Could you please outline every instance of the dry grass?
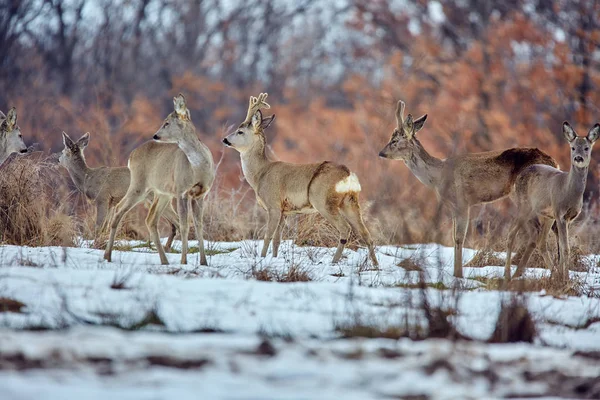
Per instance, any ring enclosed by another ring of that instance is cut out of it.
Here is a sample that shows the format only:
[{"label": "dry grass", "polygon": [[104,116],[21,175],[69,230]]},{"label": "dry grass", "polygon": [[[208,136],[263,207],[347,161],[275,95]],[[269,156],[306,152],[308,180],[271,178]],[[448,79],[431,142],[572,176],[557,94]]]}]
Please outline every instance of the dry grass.
[{"label": "dry grass", "polygon": [[497,266],[504,266],[506,260],[497,256],[495,251],[494,251],[489,248],[484,248],[477,251],[473,258],[465,264],[465,267],[474,267]]},{"label": "dry grass", "polygon": [[21,313],[21,309],[26,306],[25,304],[19,301],[9,298],[4,297],[0,297],[0,313],[4,312]]},{"label": "dry grass", "polygon": [[[296,219],[295,229],[287,235],[293,240],[296,245],[301,246],[336,247],[340,239],[338,230],[317,213],[312,214],[298,215]],[[379,218],[372,217],[370,204],[366,202],[361,202],[361,211],[366,225],[375,243],[380,243],[387,242],[381,235],[382,230]],[[353,230],[345,247],[355,250],[360,246],[365,246]]]},{"label": "dry grass", "polygon": [[540,292],[544,291],[547,295],[558,297],[569,296],[577,296],[586,295],[584,282],[577,279],[572,278],[567,282],[550,277],[532,278],[523,278],[511,280],[507,283],[503,278],[497,278],[477,277],[471,279],[484,283],[484,290],[501,290],[517,292]]},{"label": "dry grass", "polygon": [[492,343],[504,343],[525,342],[532,343],[537,333],[534,321],[527,307],[514,298],[510,303],[502,303],[495,329],[489,340]]},{"label": "dry grass", "polygon": [[61,246],[73,246],[75,242],[76,229],[74,220],[65,213],[64,205],[68,204],[66,188],[61,176],[57,171],[57,165],[41,158],[38,153],[24,157],[18,157],[3,165],[0,171],[0,242],[17,245],[44,246],[52,245]]},{"label": "dry grass", "polygon": [[407,271],[415,271],[422,272],[423,270],[419,265],[419,260],[418,260],[413,257],[408,257],[395,264],[399,267],[402,268]]},{"label": "dry grass", "polygon": [[307,268],[293,264],[285,271],[281,272],[269,267],[253,268],[250,273],[250,277],[260,281],[287,283],[300,282],[309,282],[313,280]]},{"label": "dry grass", "polygon": [[[296,218],[296,234],[292,236],[294,243],[299,246],[337,247],[339,241],[339,233],[336,228],[327,222],[321,215],[315,213],[306,215],[298,215]],[[360,242],[353,231],[346,246],[346,247],[353,250],[357,249]]]},{"label": "dry grass", "polygon": [[404,326],[390,326],[380,327],[375,325],[362,323],[357,323],[351,324],[337,326],[336,330],[342,338],[354,338],[358,337],[367,338],[375,338],[398,339],[408,337],[410,337],[409,332]]}]

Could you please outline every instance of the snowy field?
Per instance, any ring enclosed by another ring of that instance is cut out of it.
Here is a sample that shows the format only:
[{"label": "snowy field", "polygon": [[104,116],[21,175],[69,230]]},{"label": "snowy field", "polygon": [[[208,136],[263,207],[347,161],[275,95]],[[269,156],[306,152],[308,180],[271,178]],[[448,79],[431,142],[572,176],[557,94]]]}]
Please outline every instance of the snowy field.
[{"label": "snowy field", "polygon": [[[283,241],[279,259],[258,257],[262,243],[246,241],[231,243],[208,243],[209,267],[198,265],[198,254],[191,254],[189,266],[178,265],[180,254],[167,254],[172,265],[160,266],[158,255],[140,242],[120,242],[111,264],[102,260],[103,251],[89,248],[52,248],[0,247],[0,296],[25,304],[19,312],[0,312],[0,399],[337,399],[563,397],[600,398],[600,270],[597,257],[588,257],[589,272],[570,272],[587,295],[577,297],[553,296],[543,292],[528,292],[522,296],[536,323],[538,335],[533,344],[485,344],[495,327],[502,301],[508,302],[515,293],[488,290],[484,278],[502,278],[503,266],[465,267],[465,279],[452,278],[452,249],[434,245],[378,246],[379,269],[374,269],[366,262],[366,250],[346,250],[340,265],[330,264],[334,249],[295,246]],[[395,326],[425,326],[418,271],[406,271],[397,264],[407,258],[422,266],[427,283],[426,298],[430,305],[447,310],[459,333],[474,341],[342,338],[339,328],[359,323],[383,328]],[[290,268],[311,278],[306,282],[265,282],[254,279],[265,271],[283,281]],[[549,271],[530,269],[524,277],[537,278],[549,275]],[[465,250],[466,261],[474,255],[473,250]]]}]

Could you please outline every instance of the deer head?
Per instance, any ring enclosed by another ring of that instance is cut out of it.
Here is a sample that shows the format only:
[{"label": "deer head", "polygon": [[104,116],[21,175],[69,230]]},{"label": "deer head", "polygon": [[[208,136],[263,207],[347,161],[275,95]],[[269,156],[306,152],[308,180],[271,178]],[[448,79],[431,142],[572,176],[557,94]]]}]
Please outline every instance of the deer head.
[{"label": "deer head", "polygon": [[79,159],[84,160],[83,150],[86,148],[89,143],[90,135],[89,131],[82,135],[75,143],[64,131],[62,132],[64,148],[60,154],[59,159],[60,164],[66,167],[70,164]]},{"label": "deer head", "polygon": [[6,156],[16,152],[25,153],[27,152],[27,147],[24,142],[19,126],[17,124],[17,113],[14,107],[9,110],[7,115],[6,115],[0,111],[0,151],[3,151]]},{"label": "deer head", "polygon": [[571,153],[571,161],[573,166],[580,168],[584,168],[588,167],[591,160],[591,153],[593,145],[600,135],[600,124],[597,123],[591,128],[586,137],[580,137],[566,120],[563,124],[563,133],[570,145]]},{"label": "deer head", "polygon": [[173,98],[174,106],[174,111],[168,115],[159,129],[153,137],[154,140],[169,143],[178,143],[183,140],[184,134],[192,128],[192,132],[196,132],[191,121],[191,115],[186,103],[185,98],[181,93],[179,95]]},{"label": "deer head", "polygon": [[264,130],[273,122],[275,115],[269,117],[263,118],[261,109],[269,109],[270,105],[265,101],[268,95],[267,93],[261,93],[258,97],[250,96],[248,111],[246,118],[239,126],[237,130],[223,139],[224,144],[237,150],[242,153],[249,149],[258,141],[264,141]]},{"label": "deer head", "polygon": [[405,103],[401,100],[397,102],[396,117],[397,124],[387,145],[380,151],[379,156],[383,158],[402,160],[408,160],[413,152],[416,144],[416,140],[415,136],[418,131],[422,129],[427,118],[427,113],[414,121],[410,113],[404,120],[404,115]]}]

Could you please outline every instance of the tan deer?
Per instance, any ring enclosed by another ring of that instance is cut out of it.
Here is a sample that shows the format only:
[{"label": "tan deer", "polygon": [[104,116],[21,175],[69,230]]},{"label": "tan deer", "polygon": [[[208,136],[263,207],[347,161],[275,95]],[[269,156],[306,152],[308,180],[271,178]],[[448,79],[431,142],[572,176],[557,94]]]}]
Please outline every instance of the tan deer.
[{"label": "tan deer", "polygon": [[520,230],[525,229],[527,236],[527,246],[515,273],[514,277],[522,276],[533,250],[539,244],[545,262],[548,266],[552,266],[545,244],[547,235],[554,220],[558,229],[559,253],[559,264],[557,274],[557,278],[562,280],[568,277],[568,264],[570,253],[568,236],[570,222],[578,216],[583,206],[583,199],[591,156],[592,147],[600,134],[600,124],[596,123],[585,137],[579,137],[569,123],[565,121],[563,125],[563,133],[569,144],[571,151],[571,169],[567,172],[545,165],[532,165],[522,171],[515,182],[515,195],[518,211],[509,233],[505,270],[505,278],[510,281],[512,248],[516,237]]},{"label": "tan deer", "polygon": [[215,176],[215,169],[212,155],[208,147],[199,140],[183,95],[179,94],[174,100],[174,112],[168,115],[159,129],[153,137],[154,141],[146,142],[134,150],[129,157],[128,166],[131,173],[131,182],[125,196],[117,205],[111,224],[111,231],[104,258],[110,261],[115,236],[120,220],[134,206],[145,199],[149,192],[154,192],[154,199],[149,211],[146,221],[152,240],[156,245],[162,264],[169,264],[159,240],[157,223],[161,215],[173,198],[177,198],[177,211],[179,215],[180,231],[182,241],[181,264],[187,264],[188,239],[189,227],[188,219],[190,204],[200,253],[201,265],[207,265],[203,239],[203,227],[202,222],[204,198],[212,186]]},{"label": "tan deer", "polygon": [[277,258],[284,218],[286,215],[318,212],[338,230],[340,235],[339,245],[333,259],[333,264],[339,261],[352,228],[367,245],[370,258],[374,265],[378,264],[370,234],[363,221],[358,199],[361,188],[358,177],[345,166],[326,161],[312,164],[294,164],[269,160],[265,153],[266,141],[264,130],[274,121],[274,115],[264,119],[260,110],[271,108],[265,101],[268,94],[262,93],[257,97],[251,97],[246,119],[240,124],[238,129],[222,140],[224,144],[237,150],[240,154],[243,173],[247,181],[254,190],[259,204],[267,211],[267,227],[261,256],[265,257],[271,240],[273,240],[273,256]]},{"label": "tan deer", "polygon": [[12,153],[26,153],[28,149],[23,140],[22,134],[18,125],[17,124],[17,113],[14,107],[9,110],[7,115],[6,115],[0,111],[0,167]]},{"label": "tan deer", "polygon": [[[89,143],[90,137],[89,131],[75,142],[64,132],[62,132],[64,148],[59,157],[59,162],[68,172],[77,189],[96,205],[95,235],[100,234],[104,229],[108,213],[125,195],[129,187],[130,181],[130,170],[126,167],[108,167],[90,168],[87,164],[84,154],[84,150]],[[165,246],[165,251],[170,251],[171,246],[178,227],[178,217],[174,211],[171,204],[165,210],[164,216],[171,225],[171,232]]]},{"label": "tan deer", "polygon": [[458,155],[444,160],[431,156],[424,148],[417,138],[416,133],[423,128],[427,115],[414,120],[410,113],[404,120],[405,103],[399,100],[396,110],[397,125],[388,144],[379,153],[379,157],[404,161],[416,178],[424,184],[434,189],[439,200],[451,210],[453,222],[454,261],[454,276],[462,278],[462,251],[468,227],[470,207],[477,204],[492,202],[511,194],[517,174],[528,166],[534,164],[547,164],[556,168],[557,164],[550,156],[535,148],[513,148],[504,150]]}]

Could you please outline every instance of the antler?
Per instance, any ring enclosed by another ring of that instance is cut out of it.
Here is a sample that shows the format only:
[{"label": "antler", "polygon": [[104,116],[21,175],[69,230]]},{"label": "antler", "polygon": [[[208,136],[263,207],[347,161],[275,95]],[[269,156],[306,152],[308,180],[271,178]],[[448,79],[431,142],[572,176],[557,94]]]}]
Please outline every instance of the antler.
[{"label": "antler", "polygon": [[247,115],[244,123],[250,122],[253,116],[258,110],[263,109],[269,109],[270,105],[265,101],[268,96],[268,93],[262,93],[257,97],[251,96],[249,102],[249,106]]},{"label": "antler", "polygon": [[401,126],[404,120],[404,116],[405,104],[402,100],[399,100],[397,104],[396,113],[396,117],[398,126]]}]

